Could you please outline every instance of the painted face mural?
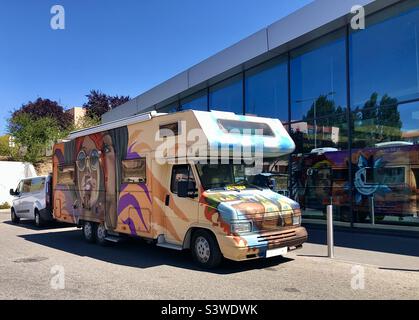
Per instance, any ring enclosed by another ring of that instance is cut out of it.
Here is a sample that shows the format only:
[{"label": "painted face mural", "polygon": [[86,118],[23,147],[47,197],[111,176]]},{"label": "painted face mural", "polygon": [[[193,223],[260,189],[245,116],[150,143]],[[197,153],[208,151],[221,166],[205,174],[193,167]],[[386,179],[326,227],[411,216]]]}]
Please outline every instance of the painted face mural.
[{"label": "painted face mural", "polygon": [[104,168],[103,151],[103,139],[102,134],[97,134],[78,139],[76,146],[77,188],[80,196],[81,206],[85,210],[92,211],[92,213],[97,214],[104,212],[104,181],[106,168]]}]

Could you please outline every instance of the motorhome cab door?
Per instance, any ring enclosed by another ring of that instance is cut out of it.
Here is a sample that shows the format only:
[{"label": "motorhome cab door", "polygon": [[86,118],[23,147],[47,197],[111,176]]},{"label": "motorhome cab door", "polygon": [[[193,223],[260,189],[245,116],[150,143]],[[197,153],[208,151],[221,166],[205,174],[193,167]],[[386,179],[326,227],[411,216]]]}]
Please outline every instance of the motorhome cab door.
[{"label": "motorhome cab door", "polygon": [[[170,186],[165,198],[165,220],[167,233],[165,235],[166,241],[174,243],[182,243],[183,240],[190,223],[198,221],[199,200],[197,179],[194,170],[191,165],[187,164],[169,165],[169,186]],[[187,183],[188,187],[187,195],[181,193],[179,182]],[[171,232],[172,229],[175,232]]]}]

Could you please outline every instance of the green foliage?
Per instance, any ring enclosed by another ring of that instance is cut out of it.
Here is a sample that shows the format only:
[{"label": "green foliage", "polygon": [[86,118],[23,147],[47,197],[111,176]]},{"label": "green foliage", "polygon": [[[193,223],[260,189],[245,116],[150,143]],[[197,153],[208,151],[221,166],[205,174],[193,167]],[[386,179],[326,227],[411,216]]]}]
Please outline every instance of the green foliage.
[{"label": "green foliage", "polygon": [[13,112],[12,118],[22,114],[28,114],[33,120],[37,120],[43,118],[50,118],[55,119],[61,129],[66,130],[72,123],[72,116],[65,112],[64,108],[58,104],[58,102],[47,99],[39,98],[34,101],[30,101],[22,106],[18,109]]},{"label": "green foliage", "polygon": [[18,148],[16,147],[11,147],[9,142],[10,136],[8,135],[3,135],[5,136],[0,136],[0,156],[8,158],[8,159],[13,161],[18,160]]},{"label": "green foliage", "polygon": [[63,138],[68,134],[68,130],[62,130],[56,119],[45,117],[34,119],[30,114],[24,113],[21,114],[17,115],[9,119],[8,128],[9,132],[15,139],[15,143],[26,150],[22,155],[22,160],[34,163],[41,161],[45,153],[46,148],[52,143],[54,143],[59,139]]},{"label": "green foliage", "polygon": [[4,203],[0,204],[0,210],[3,209],[10,209],[11,207],[9,203],[7,202],[2,202]]},{"label": "green foliage", "polygon": [[387,141],[398,141],[402,139],[402,126],[401,117],[398,108],[398,100],[387,95],[388,94],[383,95],[379,102],[377,93],[373,93],[368,101],[364,105],[362,108],[357,108],[355,111],[355,117],[354,140],[356,145],[360,144],[361,146],[366,143],[369,145]]},{"label": "green foliage", "polygon": [[101,123],[101,119],[99,116],[93,115],[85,115],[83,118],[79,119],[79,120],[71,129],[71,131],[84,129],[99,125]]}]

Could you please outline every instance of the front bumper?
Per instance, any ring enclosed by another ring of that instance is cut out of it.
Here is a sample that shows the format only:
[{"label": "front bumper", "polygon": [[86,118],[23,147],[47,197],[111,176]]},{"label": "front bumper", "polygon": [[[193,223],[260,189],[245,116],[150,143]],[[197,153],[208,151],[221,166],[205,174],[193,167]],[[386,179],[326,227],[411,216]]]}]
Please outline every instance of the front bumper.
[{"label": "front bumper", "polygon": [[286,247],[290,251],[300,248],[303,243],[307,241],[308,235],[306,229],[303,227],[296,227],[282,230],[261,232],[238,236],[225,236],[219,235],[217,238],[221,251],[224,257],[231,260],[240,261],[261,258],[266,258],[267,251],[271,249],[282,248]]}]

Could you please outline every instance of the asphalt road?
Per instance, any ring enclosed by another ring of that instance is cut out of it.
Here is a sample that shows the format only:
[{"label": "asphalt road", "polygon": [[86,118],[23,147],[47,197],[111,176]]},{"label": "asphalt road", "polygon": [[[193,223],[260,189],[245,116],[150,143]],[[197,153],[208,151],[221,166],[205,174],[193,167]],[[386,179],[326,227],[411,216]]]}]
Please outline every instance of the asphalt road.
[{"label": "asphalt road", "polygon": [[[289,254],[284,257],[240,263],[226,261],[217,271],[204,271],[196,268],[188,252],[181,253],[149,245],[141,241],[129,241],[106,247],[84,243],[80,230],[70,227],[57,226],[39,230],[30,221],[23,221],[18,225],[11,224],[9,215],[3,211],[0,216],[0,299],[419,299],[419,272],[382,269],[368,265],[363,265],[364,285],[362,290],[362,280],[354,283],[353,263],[325,258],[313,255],[300,255],[297,251]],[[56,270],[64,270],[64,282],[57,281]],[[358,284],[358,289],[353,289],[351,284]]]}]

